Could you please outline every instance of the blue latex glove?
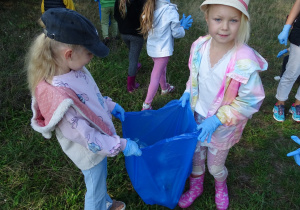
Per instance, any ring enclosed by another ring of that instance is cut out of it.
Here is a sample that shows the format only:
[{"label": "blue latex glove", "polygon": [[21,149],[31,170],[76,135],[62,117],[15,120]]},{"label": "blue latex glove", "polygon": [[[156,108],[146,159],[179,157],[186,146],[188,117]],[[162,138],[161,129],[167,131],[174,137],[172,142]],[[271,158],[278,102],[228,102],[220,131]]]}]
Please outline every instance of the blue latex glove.
[{"label": "blue latex glove", "polygon": [[126,146],[123,152],[125,156],[132,156],[130,155],[140,156],[142,155],[142,151],[140,150],[138,145],[137,143],[133,141],[128,138],[127,137],[127,141]]},{"label": "blue latex glove", "polygon": [[204,142],[206,138],[207,139],[207,143],[210,143],[212,135],[217,128],[222,124],[216,115],[214,115],[204,120],[201,124],[197,126],[197,130],[201,131],[200,132],[199,137],[198,135],[198,140],[201,140],[201,142]]},{"label": "blue latex glove", "polygon": [[184,13],[183,16],[181,20],[180,21],[181,25],[184,29],[189,30],[189,29],[192,25],[193,19],[192,19],[190,14],[187,18]]},{"label": "blue latex glove", "polygon": [[287,24],[285,25],[284,26],[282,31],[278,36],[279,42],[280,44],[284,44],[287,45],[287,43],[290,27],[291,29],[291,25]]},{"label": "blue latex glove", "polygon": [[122,121],[126,120],[125,119],[125,114],[124,116],[125,111],[120,105],[116,103],[116,104],[112,112],[111,112],[113,116],[114,116]]},{"label": "blue latex glove", "polygon": [[287,49],[283,49],[285,50],[280,51],[277,56],[278,59],[280,57],[289,51]]},{"label": "blue latex glove", "polygon": [[184,92],[184,93],[179,100],[181,103],[182,107],[185,107],[186,103],[190,100],[190,93],[186,92]]},{"label": "blue latex glove", "polygon": [[[295,161],[300,167],[300,148],[296,150],[287,154],[287,156],[294,156]],[[291,136],[291,140],[292,139],[297,143],[300,145],[300,139],[296,136]]]}]

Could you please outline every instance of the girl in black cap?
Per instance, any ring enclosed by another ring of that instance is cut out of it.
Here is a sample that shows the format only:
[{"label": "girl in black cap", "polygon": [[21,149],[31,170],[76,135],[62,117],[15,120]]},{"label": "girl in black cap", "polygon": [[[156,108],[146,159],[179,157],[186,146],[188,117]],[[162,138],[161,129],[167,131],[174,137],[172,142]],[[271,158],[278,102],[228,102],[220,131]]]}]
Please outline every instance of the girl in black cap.
[{"label": "girl in black cap", "polygon": [[116,133],[112,120],[112,115],[124,121],[124,109],[108,97],[103,97],[97,85],[89,71],[84,66],[89,63],[93,56],[104,57],[108,55],[109,50],[99,39],[97,31],[90,21],[75,11],[62,8],[48,9],[42,16],[41,19],[45,27],[44,32],[36,38],[31,47],[27,57],[27,71],[29,87],[32,95],[32,106],[33,116],[31,123],[33,129],[42,134],[45,138],[50,139],[54,129],[58,141],[66,154],[83,173],[87,190],[85,198],[85,210],[116,209],[125,209],[125,203],[118,201],[112,201],[107,192],[106,184],[107,170],[107,157],[114,157],[122,150],[125,156],[136,155],[141,155],[141,151],[135,142],[128,139],[120,138]]}]

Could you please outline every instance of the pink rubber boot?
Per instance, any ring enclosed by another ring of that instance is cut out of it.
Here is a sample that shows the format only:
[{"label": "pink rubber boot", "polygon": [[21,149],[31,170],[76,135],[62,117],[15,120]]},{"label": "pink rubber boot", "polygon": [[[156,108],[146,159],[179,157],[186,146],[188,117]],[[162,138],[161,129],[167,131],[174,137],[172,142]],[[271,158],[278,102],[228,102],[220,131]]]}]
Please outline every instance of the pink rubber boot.
[{"label": "pink rubber boot", "polygon": [[194,201],[196,198],[200,196],[203,192],[203,187],[204,175],[203,173],[200,177],[194,178],[191,175],[189,178],[190,184],[190,188],[188,191],[181,195],[178,205],[182,208],[186,208],[190,206]]},{"label": "pink rubber boot", "polygon": [[229,204],[228,192],[227,187],[226,180],[222,181],[224,182],[219,182],[215,180],[215,200],[216,206],[218,210],[226,210],[228,208]]}]

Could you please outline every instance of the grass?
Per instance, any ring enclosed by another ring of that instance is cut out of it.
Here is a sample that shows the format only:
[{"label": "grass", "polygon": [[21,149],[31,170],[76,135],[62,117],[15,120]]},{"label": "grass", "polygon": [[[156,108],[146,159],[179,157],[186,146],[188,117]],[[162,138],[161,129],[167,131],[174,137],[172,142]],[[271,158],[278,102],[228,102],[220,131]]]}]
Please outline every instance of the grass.
[{"label": "grass", "polygon": [[[83,209],[85,187],[82,174],[66,156],[62,151],[56,139],[44,140],[41,135],[33,131],[30,126],[31,112],[31,99],[27,88],[25,71],[23,70],[24,56],[32,39],[41,31],[36,22],[40,15],[40,1],[36,0],[19,1],[5,0],[0,2],[0,62],[0,140],[0,203],[1,209]],[[300,190],[299,185],[300,169],[292,157],[286,157],[287,153],[300,147],[290,139],[291,134],[300,136],[300,125],[294,122],[289,114],[285,123],[277,123],[272,116],[272,107],[276,100],[274,96],[278,83],[273,78],[279,74],[282,60],[275,57],[277,53],[285,47],[278,43],[277,36],[280,32],[284,24],[285,18],[291,8],[293,1],[278,0],[262,0],[260,1],[251,1],[249,8],[252,30],[249,45],[258,51],[269,62],[269,70],[261,74],[265,90],[266,97],[259,113],[255,114],[246,127],[240,142],[231,149],[226,164],[229,171],[228,183],[230,198],[230,209],[300,209]],[[94,58],[91,63],[87,66],[93,75],[102,93],[109,96],[124,107],[126,111],[137,111],[141,109],[142,102],[145,98],[153,63],[143,48],[140,60],[143,65],[136,79],[143,86],[133,94],[126,93],[127,59],[127,50],[125,44],[120,41],[110,46],[111,54],[105,59]],[[183,92],[189,75],[187,64],[191,44],[197,37],[206,33],[206,28],[203,16],[199,11],[199,6],[202,1],[194,0],[184,1],[174,0],[179,9],[179,13],[191,14],[194,20],[192,28],[187,32],[185,37],[175,41],[175,53],[171,58],[168,66],[167,79],[177,87],[174,94],[164,97],[157,95],[153,102],[153,107],[157,109],[165,105],[168,101],[179,98]],[[124,156],[120,155],[114,158],[109,158],[108,165],[108,192],[112,198],[126,202],[128,209],[168,209],[157,205],[146,205],[139,197],[132,186],[124,166]],[[213,177],[207,173],[204,185],[205,190],[203,194],[189,209],[215,209],[214,196]],[[97,3],[92,0],[74,0],[77,11],[91,19],[101,34]],[[290,96],[287,107],[293,102],[296,91],[299,84],[295,84]],[[118,134],[122,135],[120,122],[114,120]]]}]

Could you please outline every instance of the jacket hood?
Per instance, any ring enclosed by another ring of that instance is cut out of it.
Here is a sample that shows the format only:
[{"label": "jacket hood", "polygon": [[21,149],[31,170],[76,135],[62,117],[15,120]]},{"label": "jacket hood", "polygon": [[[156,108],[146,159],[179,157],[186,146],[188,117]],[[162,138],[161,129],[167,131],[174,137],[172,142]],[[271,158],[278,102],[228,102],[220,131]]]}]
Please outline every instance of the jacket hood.
[{"label": "jacket hood", "polygon": [[170,3],[169,0],[156,0],[155,10],[154,13],[154,17],[153,26],[155,27],[161,19],[161,18],[164,13],[168,8],[170,6],[172,6],[176,8],[177,11],[177,5],[175,4]]}]

